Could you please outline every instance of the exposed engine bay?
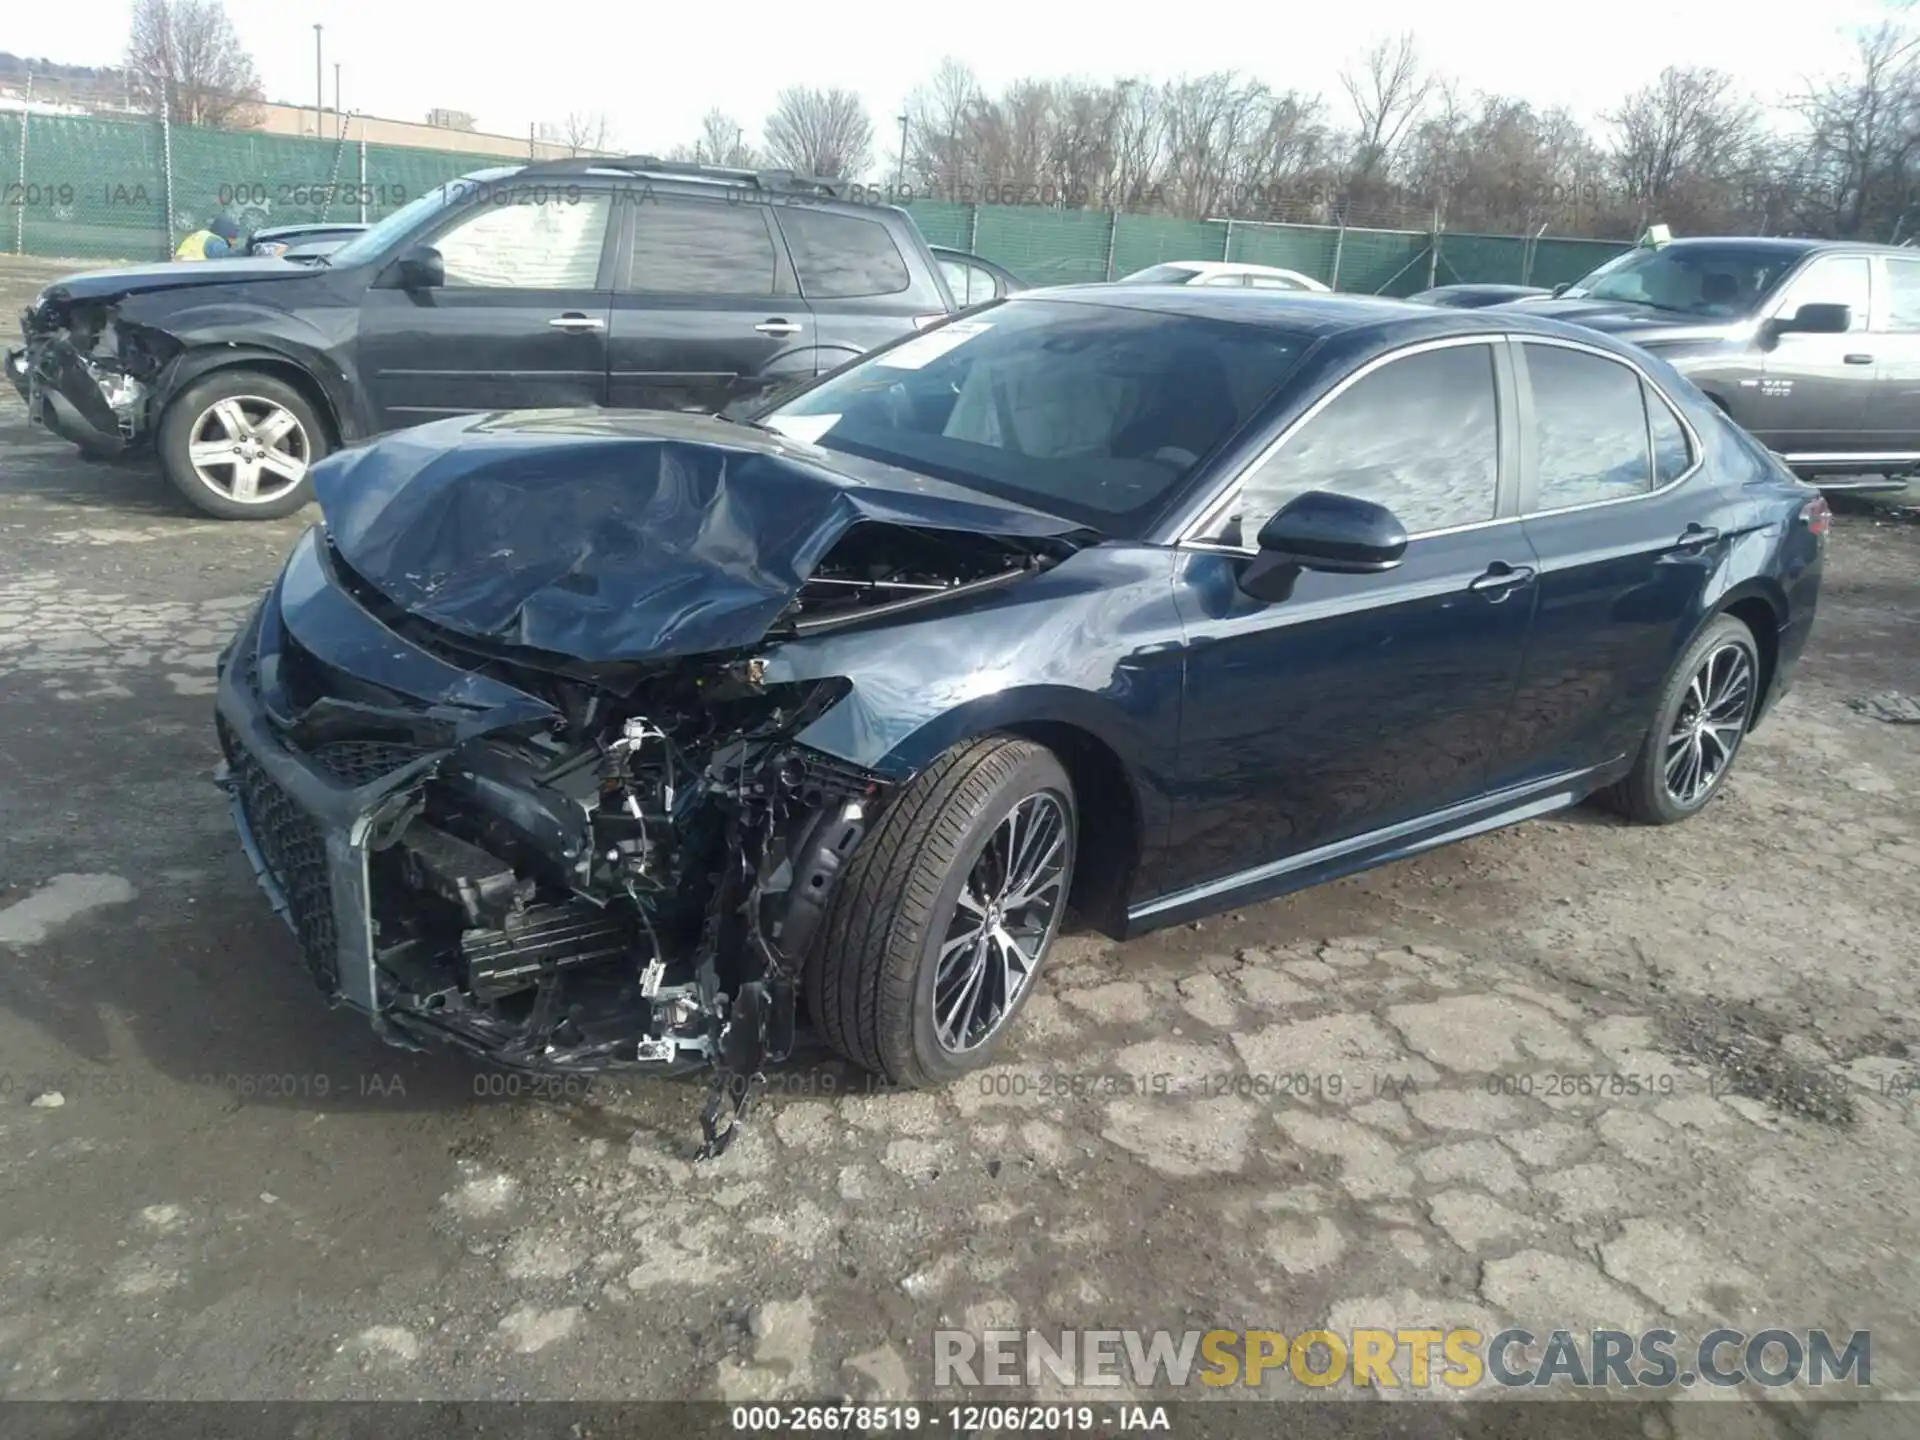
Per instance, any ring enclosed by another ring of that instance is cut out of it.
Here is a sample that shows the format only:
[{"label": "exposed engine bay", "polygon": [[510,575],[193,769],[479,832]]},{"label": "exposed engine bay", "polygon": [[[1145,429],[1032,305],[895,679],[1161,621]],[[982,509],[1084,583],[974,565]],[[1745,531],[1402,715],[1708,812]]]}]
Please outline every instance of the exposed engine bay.
[{"label": "exposed engine bay", "polygon": [[[531,704],[464,737],[377,684],[320,659],[285,631],[255,680],[283,745],[340,783],[366,788],[363,841],[376,1025],[395,1042],[451,1041],[504,1065],[547,1071],[714,1066],[702,1154],[719,1154],[772,1063],[792,1050],[802,967],[845,869],[894,787],[794,738],[851,689],[846,678],[767,684],[765,659],[751,652],[601,664],[478,640],[427,622],[392,603],[329,548],[327,571],[370,618],[435,659],[504,685]],[[876,523],[852,526],[802,585],[766,642],[897,613],[1018,580],[1063,552],[1041,543]],[[305,958],[323,987],[341,994],[336,906],[326,863],[303,911],[300,842],[275,833],[276,815],[294,809],[222,719],[231,790],[264,869],[281,889]]]}]

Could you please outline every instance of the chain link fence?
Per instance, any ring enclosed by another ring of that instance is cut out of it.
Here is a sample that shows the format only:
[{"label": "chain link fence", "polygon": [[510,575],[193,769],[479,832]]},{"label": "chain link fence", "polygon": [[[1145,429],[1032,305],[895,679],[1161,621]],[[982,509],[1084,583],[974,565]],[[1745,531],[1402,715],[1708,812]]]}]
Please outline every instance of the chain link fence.
[{"label": "chain link fence", "polygon": [[[139,262],[168,259],[181,239],[225,213],[245,235],[268,225],[328,221],[372,222],[446,180],[513,161],[489,154],[187,127],[153,120],[0,112],[0,251],[87,261]],[[1390,228],[1227,219],[1201,221],[1091,209],[918,200],[907,207],[930,243],[980,254],[1036,285],[1109,280],[1165,261],[1224,260],[1294,269],[1348,292],[1406,295],[1438,283],[1515,283],[1548,286],[1580,277],[1625,247],[1603,241],[1453,233],[1437,228]]]}]

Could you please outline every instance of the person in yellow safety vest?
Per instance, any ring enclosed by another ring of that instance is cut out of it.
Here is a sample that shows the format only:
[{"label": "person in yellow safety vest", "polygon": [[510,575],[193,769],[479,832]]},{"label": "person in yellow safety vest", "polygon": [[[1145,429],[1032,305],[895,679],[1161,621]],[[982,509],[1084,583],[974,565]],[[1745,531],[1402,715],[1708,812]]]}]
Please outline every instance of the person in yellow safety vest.
[{"label": "person in yellow safety vest", "polygon": [[181,242],[174,255],[175,261],[192,261],[219,258],[232,254],[238,243],[239,233],[237,224],[225,215],[213,219],[206,228],[192,232]]}]

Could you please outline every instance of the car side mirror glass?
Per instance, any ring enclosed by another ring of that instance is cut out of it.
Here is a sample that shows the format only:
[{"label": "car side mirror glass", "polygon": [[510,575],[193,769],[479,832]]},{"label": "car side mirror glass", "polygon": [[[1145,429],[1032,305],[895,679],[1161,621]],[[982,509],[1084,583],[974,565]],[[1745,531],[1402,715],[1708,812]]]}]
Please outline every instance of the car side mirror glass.
[{"label": "car side mirror glass", "polygon": [[1833,334],[1845,334],[1852,326],[1852,309],[1847,304],[1813,303],[1800,306],[1791,316],[1777,316],[1773,327],[1776,333]]},{"label": "car side mirror glass", "polygon": [[400,288],[411,290],[424,290],[444,287],[445,283],[444,261],[439,251],[431,246],[419,245],[406,252],[398,262],[397,278]]},{"label": "car side mirror glass", "polygon": [[1340,574],[1367,574],[1388,571],[1401,563],[1409,540],[1403,525],[1388,508],[1370,501],[1326,491],[1311,491],[1295,497],[1263,525],[1258,537],[1258,552],[1239,577],[1242,590],[1255,598],[1269,601],[1288,598],[1299,573],[1305,569]]}]

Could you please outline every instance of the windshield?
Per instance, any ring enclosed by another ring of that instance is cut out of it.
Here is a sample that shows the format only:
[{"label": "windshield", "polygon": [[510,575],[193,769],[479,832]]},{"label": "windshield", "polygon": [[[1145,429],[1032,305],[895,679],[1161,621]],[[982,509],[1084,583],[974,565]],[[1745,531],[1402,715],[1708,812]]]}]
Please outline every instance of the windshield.
[{"label": "windshield", "polygon": [[1013,300],[905,339],[759,417],[762,424],[793,438],[941,478],[1075,520],[1111,535],[1132,536],[1207,458],[1255,416],[1288,375],[1308,341],[1297,333],[1185,315],[1077,302]]},{"label": "windshield", "polygon": [[330,264],[339,267],[349,267],[380,258],[399,237],[411,232],[428,212],[452,203],[465,193],[458,188],[470,184],[473,177],[467,179],[450,181],[422,194],[330,253]]},{"label": "windshield", "polygon": [[1158,284],[1165,283],[1186,283],[1199,273],[1190,267],[1174,264],[1162,264],[1135,272],[1122,278],[1118,283]]},{"label": "windshield", "polygon": [[1705,245],[1633,250],[1604,264],[1564,292],[1564,297],[1635,303],[1677,313],[1707,317],[1733,317],[1751,312],[1800,257],[1795,251],[1771,248]]}]

